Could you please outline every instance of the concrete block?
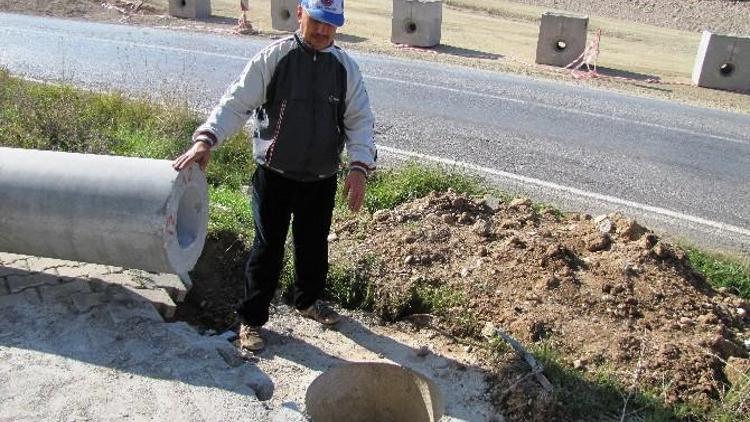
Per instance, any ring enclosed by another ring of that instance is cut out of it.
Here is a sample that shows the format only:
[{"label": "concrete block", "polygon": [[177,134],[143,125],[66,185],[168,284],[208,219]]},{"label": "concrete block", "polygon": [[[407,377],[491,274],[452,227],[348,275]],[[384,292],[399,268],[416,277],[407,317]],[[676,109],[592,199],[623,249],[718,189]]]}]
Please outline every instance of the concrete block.
[{"label": "concrete block", "polygon": [[743,37],[717,34],[704,30],[699,47],[692,77],[693,83],[701,87],[739,91],[750,91],[750,37]]},{"label": "concrete block", "polygon": [[589,17],[567,14],[547,12],[542,15],[536,53],[536,63],[564,67],[578,58],[585,51],[588,23]]},{"label": "concrete block", "polygon": [[14,294],[30,288],[44,286],[60,284],[57,277],[44,274],[31,274],[27,273],[23,275],[13,275],[6,277],[6,281],[11,294]]},{"label": "concrete block", "polygon": [[271,0],[271,12],[272,28],[281,31],[293,32],[297,30],[299,25],[298,22],[296,12],[299,1],[297,0]]},{"label": "concrete block", "polygon": [[69,300],[74,293],[87,293],[92,292],[88,281],[78,280],[51,286],[46,285],[39,288],[39,292],[44,303],[50,303]]},{"label": "concrete block", "polygon": [[391,41],[394,43],[422,47],[433,47],[440,44],[442,19],[442,0],[393,0],[392,29]]},{"label": "concrete block", "polygon": [[211,16],[211,5],[210,0],[169,0],[169,15],[180,18],[197,19],[203,19]]}]

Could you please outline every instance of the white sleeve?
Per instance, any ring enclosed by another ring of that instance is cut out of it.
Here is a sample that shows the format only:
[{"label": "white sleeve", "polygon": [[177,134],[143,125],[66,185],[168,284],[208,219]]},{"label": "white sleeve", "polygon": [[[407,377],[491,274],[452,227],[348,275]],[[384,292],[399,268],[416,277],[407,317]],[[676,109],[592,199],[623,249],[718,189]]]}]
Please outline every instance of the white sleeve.
[{"label": "white sleeve", "polygon": [[242,128],[250,117],[254,109],[262,105],[266,100],[266,88],[271,78],[281,52],[277,43],[263,50],[257,54],[248,62],[240,76],[227,90],[206,121],[193,133],[193,140],[203,137],[213,135],[215,143],[214,147],[218,147],[223,141],[233,135]]},{"label": "white sleeve", "polygon": [[346,107],[343,120],[346,139],[346,146],[350,164],[364,166],[366,171],[374,170],[377,156],[374,138],[374,117],[370,106],[369,99],[360,70],[356,63],[345,55],[343,62],[347,69],[347,90],[345,102]]}]

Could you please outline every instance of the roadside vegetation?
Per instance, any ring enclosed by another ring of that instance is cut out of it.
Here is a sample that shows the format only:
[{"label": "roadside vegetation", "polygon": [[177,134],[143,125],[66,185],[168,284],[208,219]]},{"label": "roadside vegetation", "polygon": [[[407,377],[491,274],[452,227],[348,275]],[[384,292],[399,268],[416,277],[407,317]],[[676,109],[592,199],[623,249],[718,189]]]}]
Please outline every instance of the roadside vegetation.
[{"label": "roadside vegetation", "polygon": [[[96,94],[71,88],[33,83],[14,78],[6,71],[0,69],[0,146],[72,152],[134,156],[170,160],[187,148],[192,130],[201,122],[199,116],[184,105],[160,105],[127,98],[119,94]],[[573,370],[552,345],[542,342],[529,348],[546,369],[545,373],[555,387],[561,413],[572,420],[619,419],[625,398],[630,398],[632,413],[625,420],[745,420],[750,384],[745,382],[717,400],[708,408],[683,403],[670,407],[665,406],[658,391],[643,391],[605,372],[592,375]],[[415,284],[408,308],[384,309],[373,289],[372,278],[387,265],[379,256],[369,255],[356,262],[333,262],[329,276],[327,296],[342,307],[372,311],[398,319],[414,313],[427,314],[466,326],[477,325],[478,314],[449,312],[463,306],[467,299],[464,292],[427,283]],[[252,239],[252,218],[247,201],[247,186],[254,167],[244,133],[234,137],[213,154],[207,177],[210,187],[210,214],[209,237],[216,239],[228,237],[248,248]],[[401,168],[381,171],[370,179],[365,213],[388,209],[435,192],[451,191],[474,196],[490,193],[503,200],[502,194],[493,191],[479,180],[433,168],[411,164]],[[726,287],[746,300],[750,300],[750,267],[738,261],[708,254],[692,247],[687,252],[689,262],[717,288]],[[504,354],[508,350],[496,342],[484,340],[475,333],[458,341],[479,345],[490,353]],[[339,222],[352,217],[345,209],[344,198],[339,195],[335,217]],[[287,291],[293,279],[291,262],[284,269],[283,284]]]}]

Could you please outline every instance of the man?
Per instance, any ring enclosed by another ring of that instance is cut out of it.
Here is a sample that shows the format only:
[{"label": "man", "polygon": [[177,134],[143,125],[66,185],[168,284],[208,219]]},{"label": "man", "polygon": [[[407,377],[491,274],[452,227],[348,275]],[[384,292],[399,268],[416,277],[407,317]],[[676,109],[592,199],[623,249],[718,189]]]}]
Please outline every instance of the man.
[{"label": "man", "polygon": [[295,270],[294,306],[301,314],[325,324],[335,324],[338,319],[337,313],[320,300],[328,269],[327,237],[330,229],[341,151],[346,145],[350,169],[343,186],[349,208],[358,212],[363,202],[367,174],[375,168],[374,121],[362,77],[356,64],[347,54],[332,44],[337,28],[344,23],[343,0],[301,0],[296,12],[301,29],[294,35],[275,42],[253,57],[205,122],[194,133],[192,147],[174,161],[173,167],[178,170],[196,162],[205,170],[210,158],[210,151],[241,128],[251,115],[255,121],[253,155],[258,164],[253,180],[252,195],[255,235],[251,255],[247,264],[247,296],[237,310],[241,320],[240,345],[247,350],[260,350],[263,346],[260,328],[269,319],[269,306],[278,283],[282,267],[285,239],[291,221],[294,242]]}]

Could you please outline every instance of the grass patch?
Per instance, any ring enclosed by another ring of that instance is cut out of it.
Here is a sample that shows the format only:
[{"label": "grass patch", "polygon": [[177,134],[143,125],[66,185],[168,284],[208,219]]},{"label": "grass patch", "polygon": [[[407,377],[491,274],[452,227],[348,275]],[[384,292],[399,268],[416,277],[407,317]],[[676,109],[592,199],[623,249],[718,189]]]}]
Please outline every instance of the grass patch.
[{"label": "grass patch", "polygon": [[335,263],[330,266],[328,274],[325,293],[326,297],[346,308],[351,309],[359,309],[367,311],[371,311],[374,307],[375,302],[374,289],[371,282],[372,278],[369,274],[381,264],[377,257],[371,255],[367,255],[354,265],[348,265],[339,263]]},{"label": "grass patch", "polygon": [[[623,412],[624,401],[630,392],[628,387],[624,386],[612,377],[606,370],[591,374],[586,374],[571,368],[563,362],[562,358],[547,341],[530,346],[530,351],[544,368],[544,373],[554,387],[554,400],[561,420],[619,420]],[[675,410],[664,407],[656,395],[636,389],[628,400],[625,420],[668,421],[682,420],[686,416]]]},{"label": "grass patch", "polygon": [[750,300],[750,266],[741,262],[737,259],[719,255],[703,252],[695,248],[690,247],[686,249],[688,258],[693,267],[702,273],[715,288],[724,287],[731,289],[737,294],[746,300]]},{"label": "grass patch", "polygon": [[253,218],[251,210],[248,204],[248,198],[246,194],[227,186],[209,186],[209,195],[210,219],[208,227],[209,232],[220,232],[224,231],[233,233],[248,244],[253,237]]},{"label": "grass patch", "polygon": [[488,191],[477,178],[468,177],[457,172],[448,172],[438,167],[423,166],[412,162],[399,169],[376,173],[368,182],[368,188],[364,206],[367,211],[373,212],[380,209],[391,209],[398,205],[424,196],[433,191],[445,191],[451,189],[459,193],[466,193],[470,195],[478,195]]},{"label": "grass patch", "polygon": [[[25,81],[11,76],[6,70],[0,69],[0,146],[7,147],[126,156],[172,160],[189,146],[192,133],[201,122],[200,116],[183,105],[163,105],[126,97],[118,93],[94,93],[65,86],[56,86]],[[212,160],[206,176],[210,187],[210,213],[209,232],[230,231],[246,241],[252,238],[252,217],[246,196],[242,192],[242,187],[247,184],[255,166],[247,141],[247,134],[241,133],[225,141],[222,148],[212,153]]]}]

